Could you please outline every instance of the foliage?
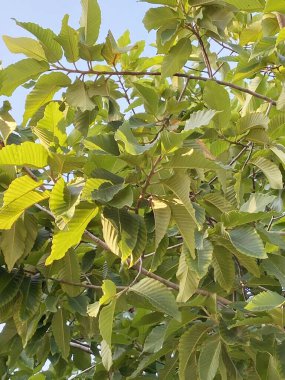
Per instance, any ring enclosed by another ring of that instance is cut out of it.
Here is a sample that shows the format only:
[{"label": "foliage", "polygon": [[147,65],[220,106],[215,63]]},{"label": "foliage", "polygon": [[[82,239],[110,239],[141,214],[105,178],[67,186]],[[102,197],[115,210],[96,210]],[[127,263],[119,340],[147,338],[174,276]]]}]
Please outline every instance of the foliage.
[{"label": "foliage", "polygon": [[285,12],[284,0],[144,0],[151,5],[143,19],[147,31],[155,30],[157,55],[145,57],[143,40],[132,44],[128,30],[117,40],[110,31],[103,42],[98,42],[101,14],[96,0],[82,0],[82,14],[78,30],[69,25],[68,15],[64,16],[59,35],[34,23],[16,21],[19,26],[31,33],[32,37],[15,38],[5,35],[4,41],[11,52],[27,56],[0,71],[0,96],[10,96],[21,84],[29,90],[22,125],[16,125],[9,102],[5,100],[0,111],[0,200],[0,324],[0,379],[133,379],[268,380],[285,378],[284,356],[285,344],[284,323],[285,251],[284,228],[285,124]]}]

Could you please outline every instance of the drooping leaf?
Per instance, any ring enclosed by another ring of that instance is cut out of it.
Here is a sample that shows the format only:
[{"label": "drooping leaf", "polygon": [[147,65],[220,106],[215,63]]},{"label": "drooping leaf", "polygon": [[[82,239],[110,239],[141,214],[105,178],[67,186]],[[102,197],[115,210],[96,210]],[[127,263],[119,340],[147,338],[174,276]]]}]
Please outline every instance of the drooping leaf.
[{"label": "drooping leaf", "polygon": [[218,282],[222,288],[223,288],[229,293],[234,286],[235,276],[235,270],[234,263],[231,253],[224,248],[220,246],[216,246],[214,250],[213,257],[212,266],[213,264],[215,278]]},{"label": "drooping leaf", "polygon": [[70,329],[68,325],[67,327],[66,321],[67,323],[66,318],[64,310],[60,308],[54,315],[52,321],[52,330],[55,341],[59,349],[62,356],[65,360],[67,360],[69,355],[70,349]]},{"label": "drooping leaf", "polygon": [[37,313],[40,306],[42,293],[42,283],[38,279],[30,278],[25,277],[21,285],[22,301],[20,312],[20,317],[23,321],[31,318]]},{"label": "drooping leaf", "polygon": [[82,288],[71,284],[80,284],[80,266],[78,260],[78,258],[74,252],[71,249],[63,258],[59,263],[61,268],[58,271],[58,276],[59,280],[64,280],[61,284],[62,289],[66,293],[71,297],[76,297],[82,292]]},{"label": "drooping leaf", "polygon": [[216,375],[219,365],[219,361],[221,350],[221,344],[220,340],[217,339],[213,341],[208,343],[206,340],[206,342],[203,346],[200,353],[198,364],[199,372],[201,380],[202,379],[209,380],[213,380]]},{"label": "drooping leaf", "polygon": [[113,326],[114,313],[116,305],[116,299],[113,299],[108,305],[104,306],[100,312],[99,317],[99,325],[100,333],[104,341],[111,347],[112,328]]},{"label": "drooping leaf", "polygon": [[159,199],[153,198],[152,201],[152,208],[154,213],[155,223],[155,249],[158,247],[161,241],[165,235],[167,231],[169,224],[171,216],[171,210],[167,204]]},{"label": "drooping leaf", "polygon": [[207,331],[209,327],[203,323],[199,323],[192,326],[180,337],[178,349],[179,355],[179,380],[186,380],[185,374],[186,370],[189,360],[197,345],[203,336]]},{"label": "drooping leaf", "polygon": [[180,320],[180,313],[176,304],[175,299],[173,295],[169,289],[164,285],[157,281],[150,278],[146,278],[133,285],[128,291],[136,295],[141,297],[147,302],[154,308],[159,311],[163,312],[169,315],[178,320]]},{"label": "drooping leaf", "polygon": [[8,304],[8,303],[14,299],[18,292],[22,283],[24,276],[24,275],[23,271],[16,271],[12,273],[8,273],[5,269],[1,267],[0,272],[1,276],[0,277],[0,307],[2,307]]},{"label": "drooping leaf", "polygon": [[199,278],[196,272],[193,271],[189,264],[189,258],[187,258],[187,254],[189,254],[184,246],[180,256],[178,269],[176,275],[179,282],[179,292],[177,296],[177,302],[187,302],[191,296],[195,293],[198,287],[199,283]]},{"label": "drooping leaf", "polygon": [[172,216],[186,244],[189,249],[192,256],[195,257],[195,242],[194,233],[196,229],[196,225],[195,221],[188,211],[186,207],[178,200],[175,202],[169,204],[172,212]]},{"label": "drooping leaf", "polygon": [[25,227],[24,221],[22,219],[18,219],[18,221],[13,225],[11,229],[2,232],[0,245],[7,267],[10,272],[13,268],[15,263],[24,255],[25,251],[25,246],[27,235],[27,231]]}]

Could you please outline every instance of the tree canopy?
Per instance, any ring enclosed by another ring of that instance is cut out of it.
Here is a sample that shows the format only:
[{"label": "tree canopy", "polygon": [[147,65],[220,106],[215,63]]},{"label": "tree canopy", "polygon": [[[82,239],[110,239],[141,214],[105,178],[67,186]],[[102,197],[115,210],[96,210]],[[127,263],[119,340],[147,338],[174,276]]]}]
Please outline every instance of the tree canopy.
[{"label": "tree canopy", "polygon": [[20,85],[29,91],[21,124],[16,123],[10,103],[5,99],[0,112],[0,232],[0,324],[0,376],[2,380],[105,379],[137,379],[264,380],[285,379],[284,291],[285,287],[284,191],[285,157],[285,0],[144,0],[150,8],[142,17],[146,32],[156,31],[155,52],[152,57],[144,56],[145,43],[132,41],[128,30],[116,40],[110,30],[104,41],[98,41],[102,16],[97,0],[82,0],[82,15],[78,26],[70,27],[68,14],[64,16],[59,34],[34,23],[15,20],[18,26],[31,33],[31,37],[2,36],[8,50],[26,57],[0,71],[0,95],[10,97]]}]

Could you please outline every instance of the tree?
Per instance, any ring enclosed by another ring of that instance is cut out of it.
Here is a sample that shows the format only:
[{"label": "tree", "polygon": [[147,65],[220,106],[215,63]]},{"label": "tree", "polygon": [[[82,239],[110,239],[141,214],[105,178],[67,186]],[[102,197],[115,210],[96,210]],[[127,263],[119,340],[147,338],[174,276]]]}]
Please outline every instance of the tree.
[{"label": "tree", "polygon": [[27,56],[0,71],[0,95],[9,96],[21,85],[29,89],[22,124],[18,126],[13,118],[10,104],[6,99],[0,111],[1,148],[0,152],[1,228],[0,285],[0,371],[1,379],[183,379],[217,380],[236,379],[285,379],[284,289],[285,285],[284,195],[285,141],[285,91],[284,80],[285,42],[284,0],[144,0],[151,4],[143,20],[147,31],[156,30],[157,56],[144,57],[144,41],[132,44],[127,30],[117,41],[110,31],[103,43],[97,42],[101,21],[100,9],[96,0],[82,0],[82,14],[79,29],[71,28],[65,15],[59,35],[34,23],[15,21],[19,26],[32,34],[34,38],[3,37],[9,51]]}]

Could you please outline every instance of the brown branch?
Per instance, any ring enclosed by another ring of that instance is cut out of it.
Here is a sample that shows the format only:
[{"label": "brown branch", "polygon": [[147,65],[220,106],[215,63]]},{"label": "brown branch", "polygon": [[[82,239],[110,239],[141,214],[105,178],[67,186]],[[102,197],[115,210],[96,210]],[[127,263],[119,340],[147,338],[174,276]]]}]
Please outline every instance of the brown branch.
[{"label": "brown branch", "polygon": [[189,25],[186,25],[187,28],[191,30],[196,37],[201,48],[202,53],[204,61],[206,67],[208,72],[209,78],[213,78],[213,74],[211,66],[207,52],[204,44],[199,32],[198,26],[196,25],[193,26],[193,27]]},{"label": "brown branch", "polygon": [[[272,104],[272,105],[276,106],[277,102],[274,100],[266,96],[241,86],[233,84],[233,83],[220,80],[213,78],[209,78],[181,73],[176,73],[172,75],[175,77],[185,78],[190,80],[194,80],[208,82],[206,81],[213,80],[218,84],[224,86],[229,87],[235,90],[246,93],[260,99]],[[106,71],[86,70],[88,71],[71,69],[66,68],[62,69],[61,67],[55,66],[49,71],[64,71],[70,73],[75,73],[79,74],[83,73],[87,75],[102,75],[117,76],[121,75],[122,76],[161,76],[161,72],[139,71],[141,72],[133,71]]]},{"label": "brown branch", "polygon": [[92,350],[90,349],[92,348],[87,347],[84,345],[77,343],[71,341],[70,344],[71,347],[77,348],[89,354],[93,354]]}]

